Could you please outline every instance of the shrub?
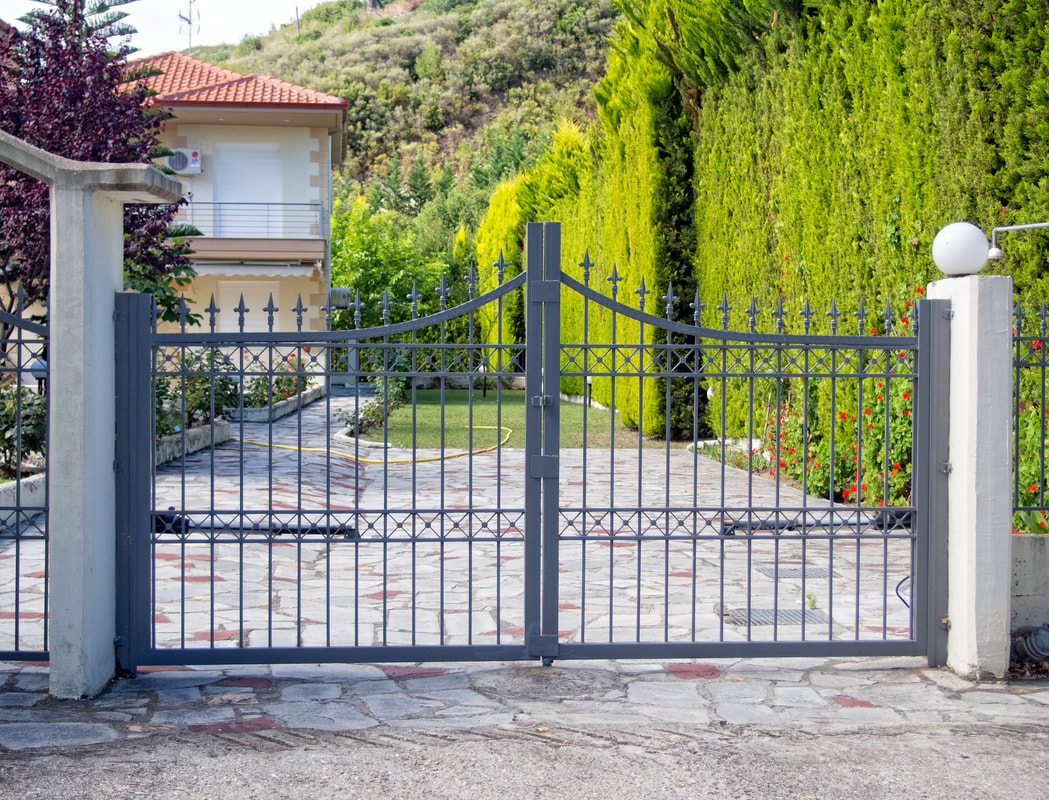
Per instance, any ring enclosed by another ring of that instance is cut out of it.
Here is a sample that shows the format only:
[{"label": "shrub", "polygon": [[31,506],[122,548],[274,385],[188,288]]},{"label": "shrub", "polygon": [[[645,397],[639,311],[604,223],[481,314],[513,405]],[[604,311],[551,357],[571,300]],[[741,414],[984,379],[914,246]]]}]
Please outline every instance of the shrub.
[{"label": "shrub", "polygon": [[[313,377],[304,371],[301,359],[286,354],[273,375],[261,375],[253,377],[247,382],[243,396],[244,408],[261,408],[299,394],[312,386],[314,382]],[[230,406],[237,405],[235,400]]]},{"label": "shrub", "polygon": [[46,398],[33,392],[27,388],[17,388],[13,383],[5,382],[0,387],[0,428],[3,432],[0,438],[0,475],[6,478],[17,477],[23,461],[28,457],[36,455],[42,456],[46,452],[47,407]]},{"label": "shrub", "polygon": [[237,405],[239,395],[237,378],[233,377],[235,368],[228,356],[220,351],[210,349],[169,354],[162,358],[162,371],[157,375],[154,383],[155,435],[160,438],[178,431],[208,424],[225,408]]}]

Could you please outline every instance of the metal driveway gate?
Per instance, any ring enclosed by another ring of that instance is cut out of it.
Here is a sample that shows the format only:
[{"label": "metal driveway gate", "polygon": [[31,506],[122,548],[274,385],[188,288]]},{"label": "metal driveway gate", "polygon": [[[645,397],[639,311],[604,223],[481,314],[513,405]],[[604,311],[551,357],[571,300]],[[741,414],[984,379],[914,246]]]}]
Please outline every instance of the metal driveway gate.
[{"label": "metal driveway gate", "polygon": [[[923,324],[916,335],[894,336],[892,310],[886,310],[883,335],[807,335],[812,313],[805,308],[795,335],[780,305],[775,334],[757,334],[752,304],[749,333],[728,332],[728,303],[722,302],[722,329],[701,328],[699,299],[691,322],[673,321],[673,288],[666,293],[667,317],[646,313],[644,284],[637,309],[618,301],[619,279],[613,266],[611,299],[593,290],[588,257],[577,280],[561,271],[559,225],[528,225],[525,272],[504,281],[502,258],[487,280],[470,274],[463,302],[449,309],[444,282],[430,298],[413,289],[406,321],[391,323],[395,298],[367,310],[356,297],[346,310],[323,309],[352,318],[353,330],[303,332],[300,300],[297,332],[273,332],[274,301],[267,332],[216,333],[214,302],[206,331],[155,331],[147,299],[118,295],[120,575],[118,655],[124,666],[197,663],[343,662],[790,655],[934,654],[941,646],[933,605],[931,525],[934,424],[946,327],[927,300],[916,305]],[[685,441],[650,436],[654,423],[666,434],[681,405],[693,408]],[[720,434],[705,443],[699,435],[702,403],[720,404]],[[855,463],[856,487],[840,485],[841,468],[822,465],[844,454]],[[870,472],[880,445],[884,477]],[[381,324],[365,326],[368,311],[381,315]],[[619,418],[642,426],[630,433]]]},{"label": "metal driveway gate", "polygon": [[47,368],[48,326],[33,317],[34,308],[25,306],[25,296],[20,289],[12,299],[11,312],[0,310],[0,468],[4,472],[0,477],[0,660],[48,661],[49,588],[47,570],[49,549],[48,522],[48,493],[45,467],[47,452]]}]

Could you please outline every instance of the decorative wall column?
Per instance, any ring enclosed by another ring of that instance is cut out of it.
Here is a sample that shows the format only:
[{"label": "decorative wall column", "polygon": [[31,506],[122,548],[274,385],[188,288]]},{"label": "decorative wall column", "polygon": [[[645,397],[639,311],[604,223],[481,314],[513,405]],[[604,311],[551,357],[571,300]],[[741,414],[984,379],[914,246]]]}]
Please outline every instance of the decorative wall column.
[{"label": "decorative wall column", "polygon": [[937,281],[928,286],[928,298],[949,300],[952,308],[950,371],[948,618],[948,666],[958,674],[971,679],[1001,678],[1008,669],[1010,648],[1011,556],[1010,530],[1012,513],[1011,474],[1012,369],[1012,278],[970,275]]},{"label": "decorative wall column", "polygon": [[51,694],[62,699],[97,695],[115,674],[115,509],[114,296],[123,289],[123,203],[177,202],[182,185],[149,165],[115,165],[79,162],[56,157],[0,131],[0,160],[50,185],[51,213],[49,443],[49,645]]}]

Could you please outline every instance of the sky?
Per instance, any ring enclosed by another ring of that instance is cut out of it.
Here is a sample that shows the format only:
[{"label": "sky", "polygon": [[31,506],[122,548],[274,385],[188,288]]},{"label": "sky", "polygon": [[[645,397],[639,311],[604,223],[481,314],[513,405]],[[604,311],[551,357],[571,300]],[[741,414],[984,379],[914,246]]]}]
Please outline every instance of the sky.
[{"label": "sky", "polygon": [[[199,28],[193,27],[193,45],[237,44],[245,35],[267,33],[272,27],[295,21],[296,5],[300,14],[318,4],[319,0],[193,0],[193,17],[199,16]],[[131,44],[140,49],[133,57],[150,55],[170,50],[185,50],[188,44],[189,32],[187,26],[179,21],[179,13],[188,14],[190,0],[136,0],[120,7],[129,16],[124,20],[139,31],[131,37]],[[29,0],[0,0],[0,18],[19,27],[18,18],[34,8],[47,10],[48,6]]]}]

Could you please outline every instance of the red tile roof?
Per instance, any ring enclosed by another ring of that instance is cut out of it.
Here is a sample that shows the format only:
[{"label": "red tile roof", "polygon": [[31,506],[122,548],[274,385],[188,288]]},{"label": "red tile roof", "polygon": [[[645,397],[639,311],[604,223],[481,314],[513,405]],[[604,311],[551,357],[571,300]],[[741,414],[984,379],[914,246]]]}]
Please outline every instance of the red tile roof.
[{"label": "red tile roof", "polygon": [[153,103],[168,106],[205,104],[227,106],[320,108],[343,109],[349,105],[347,100],[276,79],[255,74],[243,75],[176,52],[168,52],[127,62],[129,71],[145,68],[155,69],[164,73],[144,80],[144,84],[158,93],[152,99]]}]

